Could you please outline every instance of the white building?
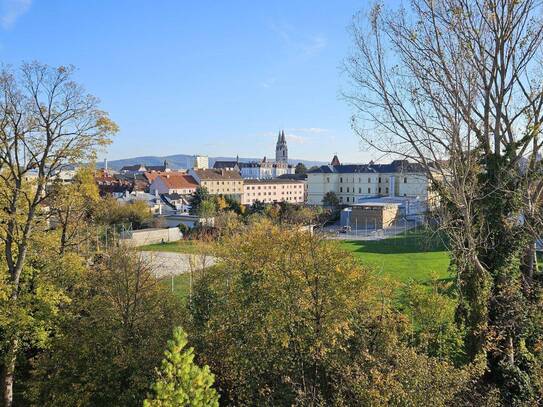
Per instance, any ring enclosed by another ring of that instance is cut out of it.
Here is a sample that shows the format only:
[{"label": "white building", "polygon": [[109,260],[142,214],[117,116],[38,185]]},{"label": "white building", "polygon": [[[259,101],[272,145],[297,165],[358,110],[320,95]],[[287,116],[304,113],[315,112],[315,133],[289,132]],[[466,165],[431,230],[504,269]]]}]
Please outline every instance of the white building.
[{"label": "white building", "polygon": [[372,162],[368,164],[341,164],[335,155],[330,165],[325,165],[307,172],[307,200],[308,204],[322,205],[323,196],[328,192],[335,192],[341,204],[353,204],[362,202],[368,198],[391,197],[402,197],[427,202],[429,195],[429,181],[422,167],[418,164],[409,162],[405,160],[396,160],[388,164],[376,164]]},{"label": "white building", "polygon": [[194,155],[192,159],[192,166],[190,166],[194,169],[208,169],[209,167],[209,160],[208,156],[198,155]]},{"label": "white building", "polygon": [[305,198],[305,183],[302,181],[283,179],[253,179],[253,180],[244,180],[242,200],[241,203],[245,205],[251,205],[257,201],[267,203],[283,202],[296,203],[303,203]]}]

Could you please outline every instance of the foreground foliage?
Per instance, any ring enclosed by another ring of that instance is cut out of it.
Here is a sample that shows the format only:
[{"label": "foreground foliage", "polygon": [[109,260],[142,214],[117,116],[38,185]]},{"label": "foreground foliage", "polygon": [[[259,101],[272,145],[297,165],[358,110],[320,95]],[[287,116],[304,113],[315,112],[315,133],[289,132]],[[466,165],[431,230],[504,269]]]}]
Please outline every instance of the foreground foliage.
[{"label": "foreground foliage", "polygon": [[106,255],[90,269],[73,293],[71,303],[60,322],[57,333],[50,340],[50,345],[33,359],[32,379],[26,395],[38,406],[96,406],[100,405],[125,406],[140,406],[154,377],[154,368],[159,365],[164,346],[174,326],[179,323],[181,307],[178,301],[157,281],[144,262],[130,252],[119,251]]},{"label": "foreground foliage", "polygon": [[185,349],[187,342],[187,334],[179,327],[174,329],[173,340],[168,341],[168,346],[159,373],[159,377],[152,387],[153,395],[144,401],[144,407],[180,407],[184,406],[201,407],[218,407],[219,401],[217,392],[212,387],[215,377],[210,373],[208,365],[201,368],[194,363],[194,354],[192,348]]},{"label": "foreground foliage", "polygon": [[190,305],[191,317],[190,334],[201,363],[208,364],[217,377],[217,385],[224,403],[233,405],[418,405],[423,400],[431,405],[446,405],[453,402],[467,384],[473,372],[457,368],[441,359],[428,356],[409,347],[410,322],[392,307],[392,292],[376,288],[369,272],[333,242],[326,241],[294,228],[284,228],[264,220],[252,224],[246,232],[226,239],[218,253],[223,264],[209,271],[199,279]]}]

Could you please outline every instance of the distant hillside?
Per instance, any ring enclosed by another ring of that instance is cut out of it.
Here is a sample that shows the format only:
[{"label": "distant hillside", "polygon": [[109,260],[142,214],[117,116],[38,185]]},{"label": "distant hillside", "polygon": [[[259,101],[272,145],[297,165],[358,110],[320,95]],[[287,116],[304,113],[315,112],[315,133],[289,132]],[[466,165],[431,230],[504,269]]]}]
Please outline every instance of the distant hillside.
[{"label": "distant hillside", "polygon": [[[164,157],[154,156],[145,156],[116,160],[108,161],[108,168],[115,170],[119,170],[124,166],[139,164],[153,166],[162,165],[165,160],[168,162],[169,167],[173,169],[188,168],[191,166],[193,155],[178,154],[177,155],[163,156]],[[290,164],[295,165],[301,161],[308,168],[316,165],[319,166],[327,163],[320,161],[315,161],[296,159],[289,159]],[[227,160],[233,161],[237,159],[234,157],[209,157],[209,164],[211,168],[216,161]],[[244,158],[240,157],[238,161],[243,162],[258,161],[262,158]],[[105,163],[102,162],[97,164],[99,168],[103,167]]]}]

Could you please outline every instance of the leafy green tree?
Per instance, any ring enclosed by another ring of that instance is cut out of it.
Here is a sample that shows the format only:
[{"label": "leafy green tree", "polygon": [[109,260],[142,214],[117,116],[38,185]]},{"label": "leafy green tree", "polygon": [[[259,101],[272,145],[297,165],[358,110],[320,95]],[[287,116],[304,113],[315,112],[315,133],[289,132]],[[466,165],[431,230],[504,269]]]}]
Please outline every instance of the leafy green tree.
[{"label": "leafy green tree", "polygon": [[322,202],[324,206],[330,208],[334,209],[338,207],[339,205],[339,200],[337,196],[333,191],[328,191],[323,197]]},{"label": "leafy green tree", "polygon": [[226,201],[228,205],[228,210],[233,211],[239,215],[243,215],[245,212],[245,206],[240,203],[239,200],[229,196],[226,196]]},{"label": "leafy green tree", "polygon": [[[117,127],[99,107],[98,99],[87,93],[73,78],[74,68],[65,66],[53,67],[35,62],[13,69],[4,67],[0,73],[0,179],[0,232],[1,252],[5,254],[4,263],[7,267],[7,284],[9,288],[9,302],[13,310],[20,309],[24,301],[21,292],[21,283],[26,280],[26,260],[33,234],[39,230],[37,223],[44,220],[43,205],[48,200],[50,192],[47,187],[55,178],[58,173],[74,162],[87,162],[95,159],[97,147],[107,144],[111,135],[117,131]],[[15,325],[4,334],[2,387],[4,406],[11,407],[13,403],[13,390],[17,359],[23,347],[24,339]]]},{"label": "leafy green tree", "polygon": [[306,174],[307,170],[307,168],[303,163],[299,162],[295,167],[295,174]]},{"label": "leafy green tree", "polygon": [[465,362],[465,357],[462,331],[455,322],[455,313],[458,300],[439,291],[451,291],[450,283],[442,284],[437,281],[431,281],[431,287],[413,282],[408,283],[404,290],[402,302],[405,306],[404,313],[412,319],[414,334],[414,345],[426,355],[433,356],[458,364]]},{"label": "leafy green tree", "polygon": [[267,209],[267,205],[264,202],[257,200],[250,206],[249,213],[252,214],[261,214],[261,215],[265,214]]},{"label": "leafy green tree", "polygon": [[197,187],[195,193],[194,193],[192,198],[191,205],[190,214],[195,215],[199,213],[200,206],[202,202],[207,200],[210,198],[210,194],[208,192],[207,188],[198,186],[200,187]]},{"label": "leafy green tree", "polygon": [[216,203],[214,199],[208,198],[210,199],[206,199],[200,203],[197,214],[201,218],[207,219],[208,218],[212,218],[217,212],[217,207]]},{"label": "leafy green tree", "polygon": [[214,376],[210,371],[208,366],[200,367],[194,362],[194,353],[193,348],[185,348],[188,342],[186,333],[178,326],[173,333],[173,340],[168,341],[168,347],[158,373],[158,379],[152,386],[152,395],[144,401],[144,407],[180,407],[184,406],[199,407],[219,407],[219,395],[212,386],[214,382]]},{"label": "leafy green tree", "polygon": [[465,350],[469,360],[486,364],[487,373],[480,376],[479,387],[492,386],[499,388],[504,405],[520,406],[541,404],[543,397],[543,356],[541,320],[543,281],[536,259],[536,241],[541,235],[543,207],[542,156],[543,150],[543,87],[540,56],[543,51],[543,4],[537,0],[510,1],[496,0],[412,0],[407,7],[377,3],[365,16],[355,20],[352,29],[354,50],[345,67],[354,86],[347,96],[354,109],[353,128],[366,144],[380,154],[402,157],[415,163],[429,180],[430,190],[429,198],[439,203],[440,227],[447,235],[459,293],[459,300],[456,312],[458,323],[465,327]]},{"label": "leafy green tree", "polygon": [[[384,401],[398,400],[396,405],[415,405],[425,398],[434,405],[447,405],[464,386],[468,374],[438,359],[418,354],[408,346],[409,320],[392,308],[392,293],[377,289],[368,270],[360,266],[353,257],[339,248],[336,242],[325,240],[295,228],[278,225],[264,219],[250,224],[246,231],[232,235],[224,240],[216,252],[221,261],[217,267],[209,270],[196,283],[190,310],[192,318],[190,334],[200,360],[215,372],[222,403],[238,405],[374,405],[381,387],[393,389]],[[409,350],[409,358],[400,368],[394,360]],[[415,363],[419,369],[402,370]],[[427,395],[428,388],[436,393]],[[343,395],[349,403],[341,402]],[[379,381],[386,374],[387,381]]]},{"label": "leafy green tree", "polygon": [[60,254],[62,255],[67,250],[75,247],[89,240],[93,237],[89,228],[99,200],[99,193],[98,188],[94,180],[94,175],[91,167],[86,167],[78,170],[72,182],[65,184],[61,181],[56,180],[50,188],[49,208],[52,215],[52,219],[51,223],[60,231]]},{"label": "leafy green tree", "polygon": [[138,200],[128,203],[122,203],[113,197],[107,197],[98,201],[95,211],[95,221],[97,224],[110,226],[119,225],[130,225],[134,229],[139,229],[150,223],[152,221],[153,217],[147,205],[144,201]]},{"label": "leafy green tree", "polygon": [[56,330],[50,334],[48,347],[32,360],[32,376],[25,393],[33,405],[51,406],[141,406],[154,377],[154,368],[160,364],[164,347],[174,327],[180,324],[181,316],[181,306],[179,300],[157,279],[147,263],[137,253],[124,249],[117,249],[98,258],[71,295],[71,302],[64,307],[63,317],[60,321]]}]

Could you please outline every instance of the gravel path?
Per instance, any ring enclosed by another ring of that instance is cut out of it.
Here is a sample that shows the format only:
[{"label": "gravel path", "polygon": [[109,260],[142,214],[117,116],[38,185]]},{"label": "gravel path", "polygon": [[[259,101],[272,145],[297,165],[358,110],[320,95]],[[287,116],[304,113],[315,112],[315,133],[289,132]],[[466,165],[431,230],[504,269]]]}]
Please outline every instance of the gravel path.
[{"label": "gravel path", "polygon": [[193,255],[181,253],[167,252],[141,251],[140,254],[145,261],[149,263],[151,270],[156,276],[158,278],[186,273],[190,271],[190,261],[195,262],[195,270],[211,266],[215,263],[215,259],[211,256],[207,256]]}]

